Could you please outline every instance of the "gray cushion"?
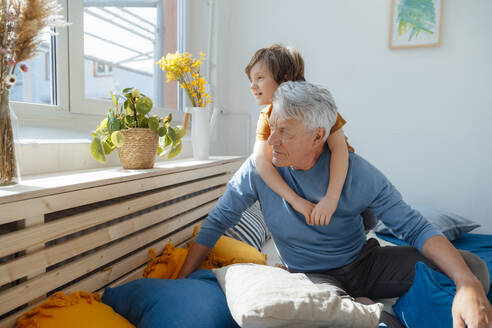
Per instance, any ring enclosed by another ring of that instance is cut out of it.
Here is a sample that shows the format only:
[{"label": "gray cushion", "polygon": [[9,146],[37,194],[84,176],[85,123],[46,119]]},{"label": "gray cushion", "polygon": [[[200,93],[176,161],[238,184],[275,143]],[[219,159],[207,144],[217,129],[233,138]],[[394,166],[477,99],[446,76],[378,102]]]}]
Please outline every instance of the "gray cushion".
[{"label": "gray cushion", "polygon": [[270,234],[263,219],[263,217],[259,203],[255,202],[250,208],[243,212],[242,217],[238,224],[225,232],[225,235],[244,242],[254,247],[260,251],[266,241],[270,238]]},{"label": "gray cushion", "polygon": [[[454,240],[458,238],[463,234],[471,231],[481,226],[479,224],[454,213],[453,213],[430,207],[418,205],[412,207],[419,212],[432,224],[450,240]],[[389,235],[393,235],[400,239],[395,233],[385,226],[383,222],[379,221],[374,230],[377,233]]]}]

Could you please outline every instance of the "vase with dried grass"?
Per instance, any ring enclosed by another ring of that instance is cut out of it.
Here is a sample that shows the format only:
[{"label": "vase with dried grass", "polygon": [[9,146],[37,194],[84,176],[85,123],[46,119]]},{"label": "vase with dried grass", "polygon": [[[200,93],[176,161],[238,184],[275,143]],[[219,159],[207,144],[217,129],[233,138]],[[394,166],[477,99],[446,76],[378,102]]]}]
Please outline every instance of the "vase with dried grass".
[{"label": "vase with dried grass", "polygon": [[9,105],[9,90],[16,82],[16,67],[23,72],[27,72],[28,68],[26,64],[19,64],[36,56],[41,47],[43,33],[48,32],[55,33],[46,28],[67,25],[60,14],[62,9],[56,0],[1,0],[0,5],[0,186],[15,184],[20,181],[19,168],[15,154],[14,132],[12,127],[13,115]]},{"label": "vase with dried grass", "polygon": [[0,186],[11,185],[16,184],[20,182],[20,172],[15,153],[14,132],[13,128],[16,124],[12,122],[16,121],[15,115],[12,111],[9,105],[9,89],[0,89]]}]

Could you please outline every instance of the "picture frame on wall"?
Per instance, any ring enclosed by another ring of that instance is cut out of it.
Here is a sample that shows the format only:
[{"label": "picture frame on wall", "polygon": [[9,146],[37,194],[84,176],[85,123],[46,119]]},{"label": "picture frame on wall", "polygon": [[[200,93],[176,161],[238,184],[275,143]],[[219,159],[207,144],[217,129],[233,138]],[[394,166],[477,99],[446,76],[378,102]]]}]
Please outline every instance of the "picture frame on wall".
[{"label": "picture frame on wall", "polygon": [[431,47],[439,47],[441,42],[442,11],[443,5],[443,0],[391,0],[390,31],[389,48],[393,49]]}]

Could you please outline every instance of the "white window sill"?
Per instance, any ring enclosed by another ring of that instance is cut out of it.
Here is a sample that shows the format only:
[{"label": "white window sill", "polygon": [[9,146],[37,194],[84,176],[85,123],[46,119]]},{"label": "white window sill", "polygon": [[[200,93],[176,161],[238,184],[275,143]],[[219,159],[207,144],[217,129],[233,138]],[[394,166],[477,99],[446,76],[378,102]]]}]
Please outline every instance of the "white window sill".
[{"label": "white window sill", "polygon": [[[17,144],[17,155],[22,176],[71,171],[98,168],[105,168],[115,166],[121,166],[118,158],[117,151],[113,151],[107,158],[107,164],[102,164],[95,160],[90,153],[89,146],[91,141],[88,137],[87,139],[21,139]],[[192,157],[192,151],[191,138],[183,137],[183,148],[181,152],[175,159],[179,159]],[[170,160],[163,158],[157,157],[156,162],[164,162]]]}]

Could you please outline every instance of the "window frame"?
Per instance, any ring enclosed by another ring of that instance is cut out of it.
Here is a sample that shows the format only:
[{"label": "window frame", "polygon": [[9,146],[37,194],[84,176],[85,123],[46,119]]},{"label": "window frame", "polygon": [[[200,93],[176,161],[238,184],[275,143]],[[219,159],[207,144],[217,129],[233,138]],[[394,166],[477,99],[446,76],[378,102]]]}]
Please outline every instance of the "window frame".
[{"label": "window frame", "polygon": [[[62,14],[70,24],[68,27],[58,29],[55,51],[57,58],[56,76],[57,96],[57,105],[12,101],[11,105],[19,119],[26,122],[48,126],[53,123],[70,121],[70,126],[77,121],[94,122],[106,116],[108,108],[112,106],[112,102],[108,100],[85,98],[83,25],[83,18],[84,0],[58,0],[63,9]],[[182,110],[182,90],[178,87],[178,108],[164,108],[154,107],[153,114],[164,116],[172,112],[174,122],[182,122],[184,117]],[[176,0],[178,9],[178,50],[183,52],[183,46],[185,17],[183,7],[183,0]],[[164,74],[160,69],[156,69],[158,79],[164,84]],[[159,4],[158,9],[164,5],[165,0],[148,0],[149,3]],[[128,5],[142,5],[142,0],[128,1]],[[109,3],[112,1],[105,0]],[[48,122],[51,124],[43,124]]]},{"label": "window frame", "polygon": [[[15,112],[19,118],[34,119],[41,118],[50,119],[56,119],[61,117],[60,114],[67,114],[69,111],[69,103],[70,103],[68,90],[69,80],[68,35],[67,28],[59,28],[56,32],[57,34],[55,47],[52,51],[56,57],[56,68],[51,70],[55,72],[57,89],[56,92],[56,104],[43,104],[18,101],[12,101],[11,105]],[[67,18],[67,12],[68,0],[59,0],[59,2],[62,6],[62,15]]]},{"label": "window frame", "polygon": [[[71,0],[68,9],[68,17],[73,24],[69,28],[70,78],[70,112],[80,114],[105,115],[108,108],[112,106],[112,102],[108,100],[85,98],[85,85],[84,72],[85,66],[84,61],[83,20],[84,4],[84,0]],[[164,4],[164,0],[141,0],[139,1],[128,1],[128,6],[142,6],[157,5],[157,11],[161,10]],[[164,83],[163,74],[157,66],[154,72],[154,83],[158,82],[158,87],[163,89]],[[162,116],[170,112],[177,113],[176,109],[158,107],[154,107],[153,113]],[[182,11],[178,11],[178,22],[183,19]],[[162,17],[162,14],[158,12],[158,17]],[[181,36],[178,31],[178,41]],[[107,1],[108,5],[112,1]],[[162,45],[158,48],[163,49]],[[154,94],[153,98],[157,98]],[[162,44],[163,40],[160,38]]]}]

